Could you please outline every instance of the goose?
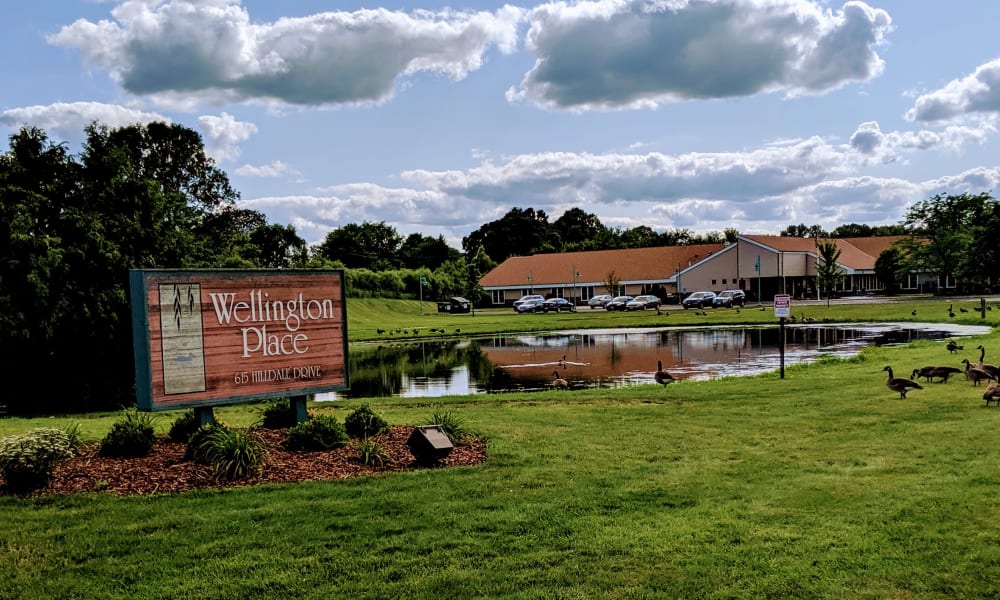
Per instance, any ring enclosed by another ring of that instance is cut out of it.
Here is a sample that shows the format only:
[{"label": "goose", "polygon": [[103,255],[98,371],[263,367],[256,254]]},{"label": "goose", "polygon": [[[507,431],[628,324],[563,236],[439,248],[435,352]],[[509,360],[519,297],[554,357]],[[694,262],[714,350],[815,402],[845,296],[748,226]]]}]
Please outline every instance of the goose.
[{"label": "goose", "polygon": [[978,386],[980,381],[989,380],[996,381],[995,377],[986,371],[972,365],[967,359],[963,359],[962,363],[965,365],[965,372],[967,379],[971,380],[973,384]]},{"label": "goose", "polygon": [[552,384],[554,388],[559,389],[567,389],[569,386],[568,381],[565,379],[560,377],[559,371],[553,371],[553,379]]},{"label": "goose", "polygon": [[934,380],[932,378],[941,378],[940,383],[946,383],[951,374],[963,372],[958,367],[943,366],[926,366],[919,369],[914,369],[909,379],[914,379],[917,377],[924,377],[928,383]]},{"label": "goose", "polygon": [[991,375],[995,379],[1000,380],[1000,367],[990,364],[984,363],[985,349],[981,344],[976,347],[980,350],[979,362],[973,365],[975,367],[985,371]]},{"label": "goose", "polygon": [[886,384],[889,389],[900,394],[900,399],[905,399],[907,392],[911,389],[923,389],[919,383],[905,378],[895,378],[891,367],[887,365],[882,369],[889,374],[887,375]]},{"label": "goose", "polygon": [[986,402],[987,408],[991,402],[996,402],[999,408],[1000,406],[1000,383],[994,382],[989,384],[983,394],[983,398]]},{"label": "goose", "polygon": [[662,361],[658,361],[657,366],[657,370],[654,374],[654,380],[658,383],[665,386],[677,380],[676,378],[672,376],[669,372],[664,371],[662,367]]},{"label": "goose", "polygon": [[953,340],[949,340],[949,341],[946,347],[950,353],[954,353],[960,350],[964,350],[964,346],[960,345]]}]

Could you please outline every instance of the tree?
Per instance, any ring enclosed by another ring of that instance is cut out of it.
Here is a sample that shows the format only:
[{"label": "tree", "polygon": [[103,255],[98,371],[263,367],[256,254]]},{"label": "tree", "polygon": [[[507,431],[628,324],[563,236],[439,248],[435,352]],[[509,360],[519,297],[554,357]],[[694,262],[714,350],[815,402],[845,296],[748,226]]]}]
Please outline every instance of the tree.
[{"label": "tree", "polygon": [[486,253],[482,247],[476,248],[471,257],[467,257],[467,289],[466,296],[471,302],[473,307],[480,301],[485,294],[484,289],[480,282],[481,277],[497,265]]},{"label": "tree", "polygon": [[601,237],[606,228],[595,214],[588,213],[579,208],[573,208],[568,210],[552,224],[552,228],[558,236],[561,242],[561,250],[565,252],[591,249],[591,244]]},{"label": "tree", "polygon": [[232,207],[237,197],[226,177],[205,154],[197,133],[179,126],[153,123],[113,129],[93,124],[86,128],[86,138],[79,162],[37,129],[23,129],[12,137],[10,151],[0,156],[0,239],[4,258],[0,266],[0,359],[10,372],[41,372],[59,375],[46,378],[11,378],[6,383],[9,410],[22,413],[116,408],[134,403],[134,373],[128,278],[130,268],[184,268],[217,265],[221,256],[232,254],[223,245],[235,237],[212,219]]},{"label": "tree", "polygon": [[307,243],[296,232],[294,226],[290,225],[285,226],[277,224],[265,224],[256,228],[249,233],[250,244],[258,251],[257,266],[265,268],[290,268],[294,266],[300,266],[305,263],[308,252]]},{"label": "tree", "polygon": [[483,225],[475,231],[462,239],[463,252],[468,257],[473,255],[480,246],[493,261],[501,262],[512,256],[524,256],[555,251],[558,238],[554,236],[549,224],[545,211],[536,211],[532,208],[522,209],[514,207],[501,219]]},{"label": "tree", "polygon": [[349,268],[366,268],[377,271],[390,269],[398,267],[398,257],[402,239],[395,228],[383,222],[374,223],[365,221],[361,224],[347,224],[328,233],[324,241],[316,248],[316,252],[322,256],[331,260],[339,260]]},{"label": "tree", "polygon": [[402,266],[411,269],[425,267],[431,270],[436,269],[449,260],[454,260],[460,256],[459,251],[450,247],[441,234],[436,238],[417,233],[413,233],[404,240],[399,251]]},{"label": "tree", "polygon": [[906,271],[905,262],[905,258],[902,252],[899,248],[892,246],[882,252],[876,260],[874,268],[876,276],[885,288],[887,294],[892,295],[898,293],[900,286],[900,278]]},{"label": "tree", "polygon": [[819,225],[808,226],[801,224],[787,226],[779,235],[789,237],[818,238],[823,238],[830,237],[828,233]]},{"label": "tree", "polygon": [[835,241],[828,239],[817,239],[816,246],[819,257],[816,266],[817,274],[816,278],[819,289],[827,291],[827,306],[829,307],[833,289],[843,281],[844,275],[843,271],[837,263],[841,253]]},{"label": "tree", "polygon": [[617,292],[621,281],[620,277],[615,270],[611,270],[606,274],[602,283],[608,291],[607,293],[613,296],[617,295]]},{"label": "tree", "polygon": [[976,279],[981,274],[972,255],[973,244],[976,239],[976,225],[988,220],[996,211],[996,201],[987,193],[972,195],[966,193],[960,195],[936,196],[912,205],[908,211],[904,222],[912,237],[903,240],[901,248],[907,257],[910,269],[927,272],[936,273],[944,285],[963,276],[966,280]]}]

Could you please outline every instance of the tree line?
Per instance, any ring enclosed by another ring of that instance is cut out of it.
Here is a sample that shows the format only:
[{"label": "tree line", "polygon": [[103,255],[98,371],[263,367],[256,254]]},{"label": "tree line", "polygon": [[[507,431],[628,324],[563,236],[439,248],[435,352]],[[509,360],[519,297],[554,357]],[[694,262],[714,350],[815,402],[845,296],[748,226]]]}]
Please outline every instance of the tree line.
[{"label": "tree line", "polygon": [[[550,223],[545,211],[514,207],[500,219],[485,224],[462,239],[462,251],[450,247],[442,236],[402,235],[385,222],[346,224],[329,232],[323,241],[310,247],[291,226],[269,223],[261,212],[238,208],[239,194],[205,151],[199,134],[183,126],[155,123],[113,128],[94,123],[86,127],[81,151],[75,156],[40,129],[27,126],[9,137],[9,149],[0,155],[0,358],[7,408],[13,412],[48,412],[111,409],[132,404],[134,379],[128,275],[129,269],[272,268],[344,268],[348,295],[442,299],[456,294],[477,302],[483,294],[478,280],[499,262],[517,255],[734,241],[739,232],[733,229],[701,235],[682,228],[658,232],[648,227],[612,228],[577,207]],[[913,206],[900,226],[876,228],[851,223],[828,233],[815,226],[791,226],[782,234],[821,238],[906,233],[911,237],[879,258],[876,269],[897,287],[899,280],[915,269],[959,280],[968,289],[994,288],[1000,245],[992,233],[1000,223],[1000,210],[991,195],[967,195],[936,196]]]}]

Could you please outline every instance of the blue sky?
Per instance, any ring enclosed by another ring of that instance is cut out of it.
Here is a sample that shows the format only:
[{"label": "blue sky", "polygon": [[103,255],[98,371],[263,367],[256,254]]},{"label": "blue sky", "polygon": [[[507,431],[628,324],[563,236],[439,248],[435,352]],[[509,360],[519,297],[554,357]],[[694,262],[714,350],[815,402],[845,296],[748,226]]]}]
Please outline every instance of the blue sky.
[{"label": "blue sky", "polygon": [[162,119],[199,131],[210,153],[241,194],[241,205],[261,211],[274,223],[290,224],[311,244],[347,222],[384,221],[404,234],[442,235],[458,249],[464,236],[515,207],[544,210],[552,221],[577,206],[615,227],[685,228],[701,233],[733,227],[746,234],[778,233],[788,225],[890,224],[899,222],[910,204],[940,194],[993,192],[1000,177],[1000,43],[995,42],[1000,3],[986,0],[850,2],[794,0],[600,0],[589,2],[422,4],[297,1],[277,2],[220,0],[103,2],[81,1],[10,3],[0,24],[3,85],[0,89],[0,129],[7,138],[24,125],[36,125],[77,153],[86,123],[96,120],[113,126]]}]

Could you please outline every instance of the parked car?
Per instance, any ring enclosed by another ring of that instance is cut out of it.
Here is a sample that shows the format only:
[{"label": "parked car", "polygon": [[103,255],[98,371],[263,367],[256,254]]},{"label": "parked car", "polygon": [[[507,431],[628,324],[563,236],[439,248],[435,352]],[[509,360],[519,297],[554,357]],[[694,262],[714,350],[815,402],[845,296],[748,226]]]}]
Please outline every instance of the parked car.
[{"label": "parked car", "polygon": [[543,297],[540,296],[536,298],[532,298],[522,301],[519,300],[514,308],[517,313],[527,313],[540,312],[544,311],[545,301]]},{"label": "parked car", "polygon": [[731,308],[735,306],[745,307],[746,295],[744,290],[734,289],[732,290],[724,290],[717,295],[713,301],[713,307],[727,307]]},{"label": "parked car", "polygon": [[575,312],[576,307],[572,302],[564,298],[555,297],[557,298],[551,298],[544,301],[542,310],[545,312],[557,311]]},{"label": "parked car", "polygon": [[682,305],[684,309],[695,308],[702,308],[713,307],[713,303],[716,296],[714,292],[708,291],[699,291],[691,294],[682,300]]},{"label": "parked car", "polygon": [[614,298],[610,295],[605,294],[591,297],[588,301],[588,306],[592,309],[600,307],[606,307],[604,306]]},{"label": "parked car", "polygon": [[513,308],[515,312],[525,312],[518,309],[523,303],[531,301],[544,301],[544,297],[540,295],[531,294],[533,295],[525,295],[520,298],[513,303]]},{"label": "parked car", "polygon": [[642,295],[637,296],[626,304],[626,310],[635,310],[658,309],[661,303],[660,298],[654,295]]},{"label": "parked car", "polygon": [[620,310],[625,310],[626,305],[629,301],[633,300],[633,296],[622,295],[624,296],[616,296],[610,301],[605,304],[605,309],[609,311]]}]

